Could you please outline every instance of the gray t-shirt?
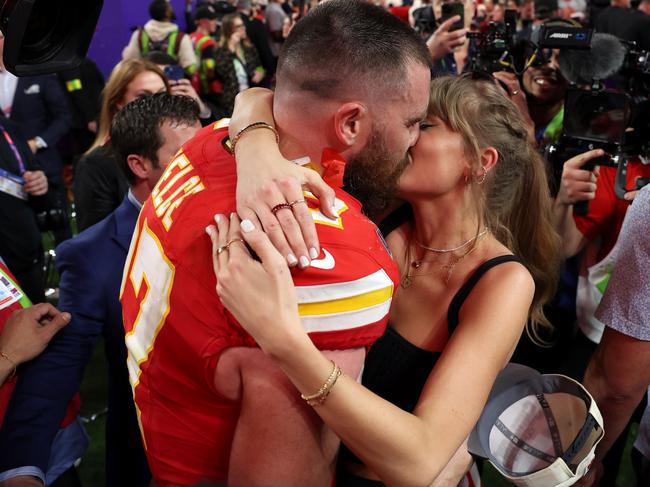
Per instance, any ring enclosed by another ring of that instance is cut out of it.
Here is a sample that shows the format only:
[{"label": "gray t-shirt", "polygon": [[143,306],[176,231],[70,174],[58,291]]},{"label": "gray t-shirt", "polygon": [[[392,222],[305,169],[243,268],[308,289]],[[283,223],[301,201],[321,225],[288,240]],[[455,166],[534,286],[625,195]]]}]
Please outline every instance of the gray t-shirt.
[{"label": "gray t-shirt", "polygon": [[[624,334],[643,341],[650,341],[650,186],[646,186],[637,195],[627,214],[618,239],[619,252],[614,270],[600,305],[595,316],[606,325]],[[644,412],[635,446],[646,458],[650,458],[650,405]]]}]

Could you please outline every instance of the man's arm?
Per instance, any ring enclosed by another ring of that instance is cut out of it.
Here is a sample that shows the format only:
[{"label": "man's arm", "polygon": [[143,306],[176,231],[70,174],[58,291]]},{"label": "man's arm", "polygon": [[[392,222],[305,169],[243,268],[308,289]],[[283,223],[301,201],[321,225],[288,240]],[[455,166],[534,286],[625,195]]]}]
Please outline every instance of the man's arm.
[{"label": "man's arm", "polygon": [[[301,398],[299,393],[279,367],[261,349],[237,348],[228,350],[222,355],[215,376],[215,384],[218,390],[228,397],[242,400],[241,414],[237,426],[231,452],[228,485],[236,486],[274,485],[293,486],[329,486],[333,477],[335,460],[340,441],[318,416]],[[327,352],[328,357],[340,365],[350,377],[358,377],[365,357],[364,349]]]},{"label": "man's arm", "polygon": [[36,467],[44,474],[47,469],[52,441],[59,429],[69,402],[81,383],[83,372],[101,332],[102,326],[101,317],[97,315],[103,307],[97,295],[97,284],[94,277],[90,275],[91,266],[83,259],[83,251],[71,256],[65,252],[59,252],[57,266],[61,275],[59,308],[72,314],[72,321],[50,343],[46,351],[23,369],[9,404],[0,433],[0,470],[4,475],[8,471],[22,467]]},{"label": "man's arm", "polygon": [[635,409],[641,400],[650,382],[650,342],[639,340],[608,327],[605,331],[602,339],[587,369],[584,381],[584,385],[590,392],[598,405],[603,417],[605,429],[605,436],[596,449],[597,460],[601,460],[621,433]]},{"label": "man's arm", "polygon": [[574,219],[574,206],[577,202],[593,200],[596,196],[597,167],[593,172],[582,168],[593,158],[602,156],[603,150],[597,149],[580,154],[570,159],[564,164],[558,193],[553,204],[553,216],[555,228],[562,238],[564,253],[566,257],[572,257],[582,250],[589,241],[579,230]]}]

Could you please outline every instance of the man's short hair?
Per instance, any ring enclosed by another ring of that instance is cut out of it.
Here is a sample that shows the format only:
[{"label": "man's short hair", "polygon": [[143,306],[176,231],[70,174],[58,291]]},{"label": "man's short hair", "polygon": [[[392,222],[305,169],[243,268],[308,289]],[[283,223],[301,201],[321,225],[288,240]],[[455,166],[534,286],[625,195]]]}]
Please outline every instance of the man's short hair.
[{"label": "man's short hair", "polygon": [[382,92],[389,90],[397,91],[406,86],[407,65],[411,62],[428,67],[431,63],[431,56],[421,38],[406,24],[382,8],[360,0],[329,0],[318,5],[296,24],[281,49],[277,72],[278,85],[288,82],[295,88],[305,90],[324,98],[333,98],[355,89],[365,92],[377,88]]},{"label": "man's short hair", "polygon": [[199,122],[199,108],[195,100],[187,96],[174,95],[164,92],[138,98],[121,109],[115,116],[111,124],[110,133],[110,144],[118,159],[120,167],[131,185],[136,182],[136,177],[129,167],[127,161],[129,155],[136,154],[148,159],[157,167],[159,163],[157,153],[165,142],[160,131],[163,122],[167,121],[173,124],[185,125],[191,125]]},{"label": "man's short hair", "polygon": [[167,14],[170,7],[167,0],[155,0],[149,4],[149,14],[152,19],[158,21],[163,21],[167,19]]}]

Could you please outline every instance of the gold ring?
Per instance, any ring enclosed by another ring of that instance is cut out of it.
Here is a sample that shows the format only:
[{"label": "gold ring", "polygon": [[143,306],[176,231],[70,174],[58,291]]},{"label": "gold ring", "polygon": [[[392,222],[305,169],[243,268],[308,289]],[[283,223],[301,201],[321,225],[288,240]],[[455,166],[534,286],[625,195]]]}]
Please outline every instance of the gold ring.
[{"label": "gold ring", "polygon": [[290,207],[293,208],[293,206],[298,204],[305,203],[305,204],[307,203],[305,199],[299,199],[301,200],[296,200],[290,203],[289,204]]},{"label": "gold ring", "polygon": [[223,251],[228,251],[231,244],[238,242],[240,242],[246,244],[244,240],[240,238],[236,238],[229,241],[224,245],[220,246],[217,250],[217,255],[220,255]]}]

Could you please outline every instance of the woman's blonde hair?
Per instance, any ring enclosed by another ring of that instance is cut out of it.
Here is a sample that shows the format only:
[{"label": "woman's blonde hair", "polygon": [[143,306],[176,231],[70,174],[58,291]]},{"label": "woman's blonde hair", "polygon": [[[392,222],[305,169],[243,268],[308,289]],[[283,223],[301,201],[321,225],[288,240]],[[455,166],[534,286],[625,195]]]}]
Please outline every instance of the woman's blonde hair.
[{"label": "woman's blonde hair", "polygon": [[471,187],[480,221],[479,229],[487,226],[496,238],[524,262],[535,281],[535,292],[529,315],[528,333],[535,342],[542,342],[539,326],[550,327],[542,308],[553,297],[558,280],[561,261],[560,240],[551,220],[552,204],[545,162],[529,139],[526,125],[520,111],[493,80],[479,80],[466,75],[458,77],[443,77],[432,80],[428,115],[437,117],[463,138],[467,159],[470,163],[473,174],[480,174],[482,149],[494,147],[498,153],[497,163],[484,179],[474,180]]},{"label": "woman's blonde hair", "polygon": [[91,151],[97,147],[105,144],[108,139],[112,119],[119,110],[118,106],[125,96],[128,86],[133,80],[136,77],[143,72],[150,71],[160,76],[164,83],[168,92],[169,88],[168,82],[162,70],[155,64],[149,61],[142,59],[129,59],[122,61],[115,66],[102,92],[102,103],[98,131],[94,142],[87,152]]}]

